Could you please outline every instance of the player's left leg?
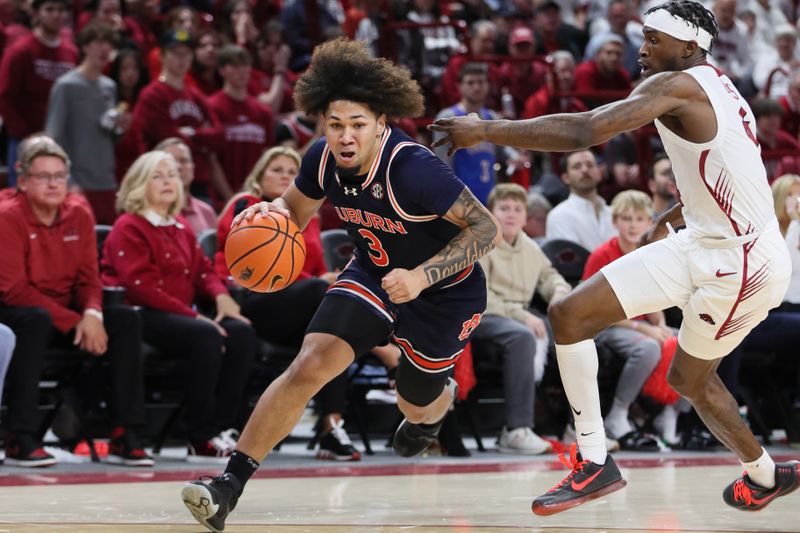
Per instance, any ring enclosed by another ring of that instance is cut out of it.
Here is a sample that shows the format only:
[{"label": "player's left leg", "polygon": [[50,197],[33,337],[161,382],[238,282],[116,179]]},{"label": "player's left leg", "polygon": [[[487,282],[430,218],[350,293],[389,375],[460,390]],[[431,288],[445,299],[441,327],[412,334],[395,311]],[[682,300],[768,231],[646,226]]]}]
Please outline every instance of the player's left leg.
[{"label": "player's left leg", "polygon": [[558,363],[564,389],[574,417],[579,451],[571,449],[570,458],[562,458],[572,471],[560,483],[533,501],[532,510],[535,514],[548,515],[567,510],[624,487],[626,483],[607,450],[597,382],[598,361],[594,338],[600,330],[617,321],[677,305],[682,306],[691,294],[691,280],[685,265],[685,250],[680,238],[670,237],[634,251],[611,263],[551,307],[549,314],[554,333]]},{"label": "player's left leg", "polygon": [[405,361],[401,361],[397,374],[397,386],[398,406],[405,417],[392,438],[393,449],[399,456],[412,457],[420,454],[436,442],[438,435],[448,411],[456,397],[458,388],[455,380],[449,377],[450,371],[434,377],[421,376],[418,370]]},{"label": "player's left leg", "polygon": [[692,404],[707,427],[722,443],[738,456],[746,473],[727,487],[723,493],[724,501],[734,508],[751,511],[760,510],[777,497],[786,495],[800,487],[800,462],[775,463],[766,451],[762,448],[749,428],[740,417],[737,403],[716,372],[720,359],[702,359],[692,356],[679,346],[668,375],[668,383]]},{"label": "player's left leg", "polygon": [[398,456],[411,457],[422,452],[435,442],[448,410],[457,395],[457,385],[451,377],[453,368],[469,340],[471,333],[478,325],[486,305],[486,282],[481,269],[475,266],[470,273],[449,287],[429,293],[424,293],[414,300],[403,305],[398,316],[393,341],[401,350],[401,358],[396,374],[396,388],[398,396],[398,406],[405,416],[393,438],[393,447]]}]

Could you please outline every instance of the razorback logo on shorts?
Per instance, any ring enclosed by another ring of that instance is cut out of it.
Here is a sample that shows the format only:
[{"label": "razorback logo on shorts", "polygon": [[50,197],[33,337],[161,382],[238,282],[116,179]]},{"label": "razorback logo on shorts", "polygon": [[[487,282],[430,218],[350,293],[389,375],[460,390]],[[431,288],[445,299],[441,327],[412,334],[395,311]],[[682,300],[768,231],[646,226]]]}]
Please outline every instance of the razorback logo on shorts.
[{"label": "razorback logo on shorts", "polygon": [[475,328],[478,326],[481,320],[481,314],[474,314],[471,319],[470,319],[462,323],[462,330],[458,338],[459,340],[463,341],[467,339]]},{"label": "razorback logo on shorts", "polygon": [[700,319],[707,323],[711,325],[715,325],[715,322],[712,317],[708,314],[704,313],[701,313],[698,315]]}]

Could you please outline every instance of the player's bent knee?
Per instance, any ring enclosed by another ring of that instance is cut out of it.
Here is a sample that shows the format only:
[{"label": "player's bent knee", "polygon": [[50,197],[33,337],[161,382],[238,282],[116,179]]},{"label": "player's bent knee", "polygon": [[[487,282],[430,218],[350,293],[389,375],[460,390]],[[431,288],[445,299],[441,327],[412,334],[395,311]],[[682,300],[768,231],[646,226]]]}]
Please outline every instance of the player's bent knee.
[{"label": "player's bent knee", "polygon": [[569,296],[551,305],[548,311],[548,315],[554,334],[556,342],[563,344],[567,344],[581,341],[593,337],[595,332],[591,331],[588,327],[590,317],[586,316],[584,306]]}]

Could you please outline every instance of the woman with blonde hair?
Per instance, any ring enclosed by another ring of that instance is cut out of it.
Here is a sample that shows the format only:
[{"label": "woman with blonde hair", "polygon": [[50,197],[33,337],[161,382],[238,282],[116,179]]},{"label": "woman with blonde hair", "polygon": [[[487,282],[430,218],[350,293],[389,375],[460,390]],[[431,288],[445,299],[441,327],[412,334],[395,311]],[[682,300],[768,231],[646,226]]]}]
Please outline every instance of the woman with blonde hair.
[{"label": "woman with blonde hair", "polygon": [[800,311],[800,176],[793,174],[786,174],[775,180],[772,184],[772,191],[776,216],[778,220],[780,229],[786,241],[792,262],[792,275],[789,287],[785,296],[783,309],[790,308],[794,311]]},{"label": "woman with blonde hair", "polygon": [[[109,285],[125,287],[128,304],[140,306],[144,340],[163,352],[186,355],[185,394],[189,439],[188,460],[192,462],[214,462],[225,459],[233,450],[237,433],[232,428],[236,420],[257,346],[255,333],[198,245],[195,233],[178,218],[183,202],[183,189],[174,157],[164,151],[153,151],[141,155],[126,173],[118,192],[117,210],[121,213],[105,242],[101,268],[103,281]],[[213,301],[215,312],[214,319],[199,312],[194,304],[201,300]]]},{"label": "woman with blonde hair", "polygon": [[[306,244],[306,259],[300,276],[293,284],[277,293],[264,293],[246,292],[242,306],[242,313],[249,318],[260,337],[267,341],[300,348],[306,329],[330,284],[336,279],[336,274],[327,271],[321,246],[319,216],[314,216],[303,232]],[[218,250],[214,260],[217,273],[226,280],[230,276],[224,258],[224,247],[234,217],[251,205],[265,200],[269,201],[281,196],[299,173],[300,156],[293,148],[276,146],[263,153],[244,182],[241,192],[234,196],[223,209],[218,225]],[[315,404],[320,416],[318,458],[343,461],[360,459],[360,454],[352,444],[343,428],[342,412],[344,411],[347,385],[346,376],[342,374],[323,387],[315,398]]]}]

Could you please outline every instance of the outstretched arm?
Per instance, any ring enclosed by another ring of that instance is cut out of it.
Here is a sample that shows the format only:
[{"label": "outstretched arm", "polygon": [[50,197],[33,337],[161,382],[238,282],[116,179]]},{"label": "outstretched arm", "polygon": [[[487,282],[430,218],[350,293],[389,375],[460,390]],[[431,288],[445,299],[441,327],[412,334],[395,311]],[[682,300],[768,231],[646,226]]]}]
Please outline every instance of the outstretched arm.
[{"label": "outstretched arm", "polygon": [[633,130],[649,123],[661,116],[679,111],[696,92],[697,85],[689,76],[681,72],[667,72],[652,76],[638,86],[626,99],[608,104],[584,113],[548,115],[532,119],[515,121],[505,120],[479,120],[476,116],[460,117],[438,120],[429,127],[432,131],[445,133],[445,137],[436,142],[434,146],[449,145],[449,154],[482,141],[540,151],[569,151],[582,149],[602,143],[621,132]]},{"label": "outstretched arm", "polygon": [[466,187],[443,217],[463,229],[434,256],[411,271],[400,269],[391,270],[382,280],[382,286],[394,303],[404,303],[415,299],[421,291],[449,276],[464,270],[494,248],[502,237],[502,231],[498,222],[492,215],[474,196]]}]

